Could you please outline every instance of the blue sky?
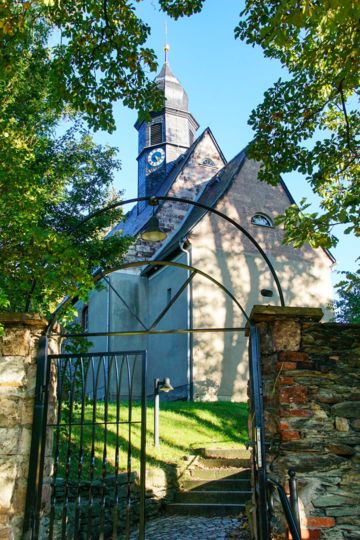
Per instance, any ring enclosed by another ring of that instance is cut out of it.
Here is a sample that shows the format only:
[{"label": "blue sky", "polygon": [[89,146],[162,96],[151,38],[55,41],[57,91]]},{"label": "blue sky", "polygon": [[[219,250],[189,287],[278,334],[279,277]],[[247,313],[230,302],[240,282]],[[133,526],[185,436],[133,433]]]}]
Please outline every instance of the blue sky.
[{"label": "blue sky", "polygon": [[[260,48],[254,48],[234,39],[233,31],[238,21],[243,2],[238,0],[206,0],[203,11],[199,14],[176,21],[171,20],[158,10],[156,0],[145,0],[138,3],[138,12],[142,19],[150,25],[152,30],[148,45],[154,49],[158,55],[160,69],[164,57],[163,48],[165,41],[165,24],[167,24],[167,40],[171,48],[169,55],[171,68],[189,94],[190,110],[200,124],[199,133],[209,125],[228,160],[235,156],[252,138],[251,128],[246,124],[252,109],[261,101],[265,90],[280,77],[286,77],[286,72],[281,69],[279,62],[264,57]],[[136,120],[136,113],[117,104],[115,110],[117,129],[112,135],[98,133],[95,138],[102,143],[107,143],[119,148],[119,156],[122,162],[122,170],[117,174],[116,186],[125,191],[125,198],[136,197],[137,183],[137,133],[133,126]],[[336,258],[338,270],[350,270],[355,268],[355,257],[360,254],[360,241],[353,237],[341,235],[338,247],[332,250]],[[295,173],[283,177],[297,202],[306,195],[316,207],[316,200],[304,177]],[[334,230],[335,234],[341,231]]]}]

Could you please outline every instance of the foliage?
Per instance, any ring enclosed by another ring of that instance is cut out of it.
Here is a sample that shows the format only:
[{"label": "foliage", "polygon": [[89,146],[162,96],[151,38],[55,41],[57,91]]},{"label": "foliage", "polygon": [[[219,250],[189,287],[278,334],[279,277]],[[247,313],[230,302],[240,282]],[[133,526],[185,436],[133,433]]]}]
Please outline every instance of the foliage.
[{"label": "foliage", "polygon": [[[352,0],[290,0],[284,3],[277,0],[246,0],[239,24],[235,29],[235,36],[254,46],[261,46],[266,56],[277,60],[290,72],[286,80],[278,80],[265,94],[263,102],[252,112],[249,122],[256,134],[248,149],[248,155],[262,163],[260,179],[272,184],[279,183],[280,175],[295,170],[305,175],[313,190],[320,198],[321,211],[309,211],[310,206],[304,198],[298,207],[293,204],[277,222],[285,225],[285,241],[299,247],[307,241],[314,247],[320,246],[326,248],[336,245],[337,239],[332,230],[335,224],[347,224],[346,233],[360,234],[359,134],[360,114],[355,107],[355,97],[359,95],[359,68],[360,4]],[[160,0],[161,8],[175,18],[200,11],[205,0]]]},{"label": "foliage", "polygon": [[[114,149],[95,145],[86,127],[114,131],[113,103],[120,98],[126,106],[137,109],[142,117],[149,117],[149,112],[163,107],[164,97],[147,73],[156,69],[155,52],[144,46],[151,29],[135,15],[135,2],[128,0],[0,0],[0,149],[2,157],[0,168],[1,199],[0,204],[0,308],[15,311],[37,311],[47,316],[64,294],[77,295],[83,300],[92,286],[91,271],[99,267],[105,268],[118,264],[130,241],[114,236],[103,239],[112,224],[120,219],[122,214],[117,209],[101,214],[79,227],[82,218],[105,205],[109,200],[113,173],[119,166]],[[68,122],[70,127],[62,136],[58,136],[60,122]]]},{"label": "foliage", "polygon": [[47,57],[42,45],[42,35],[34,36],[30,49],[27,44],[20,46],[17,58],[13,55],[14,64],[0,77],[0,149],[2,157],[0,165],[0,224],[1,240],[0,285],[3,301],[2,307],[14,311],[35,310],[45,315],[49,312],[64,294],[74,295],[78,290],[80,297],[85,297],[88,290],[92,288],[91,270],[95,267],[114,262],[126,248],[127,243],[114,237],[102,242],[102,236],[114,220],[120,218],[121,213],[117,211],[100,216],[73,232],[74,228],[83,217],[99,206],[106,204],[114,172],[119,166],[114,149],[96,145],[78,121],[62,137],[56,136],[55,130],[60,117],[60,111],[50,105],[51,81],[48,70]]},{"label": "foliage", "polygon": [[249,122],[255,131],[255,137],[249,148],[249,155],[263,163],[259,178],[271,183],[277,183],[281,174],[296,170],[306,175],[314,192],[320,196],[321,212],[309,212],[306,200],[301,201],[300,210],[292,205],[280,220],[286,227],[286,241],[300,245],[309,240],[313,246],[329,247],[336,244],[337,239],[332,233],[332,227],[337,223],[347,224],[346,233],[360,234],[359,207],[360,196],[359,173],[359,111],[354,108],[356,96],[359,90],[359,25],[360,5],[352,0],[336,0],[317,2],[310,0],[280,2],[276,0],[247,0],[240,23],[235,30],[235,35],[252,45],[260,45],[266,56],[277,59],[290,72],[287,80],[279,80],[265,94],[264,101],[252,112]]},{"label": "foliage", "polygon": [[[64,294],[75,295],[84,298],[92,287],[91,273],[94,268],[112,266],[119,261],[129,242],[116,236],[103,240],[104,235],[112,224],[121,218],[121,211],[114,210],[87,222],[85,226],[77,227],[82,218],[108,202],[114,172],[120,165],[114,149],[95,144],[80,118],[73,110],[73,104],[59,98],[54,69],[56,56],[52,57],[46,45],[49,38],[50,26],[34,7],[36,3],[16,3],[2,3],[1,17],[7,16],[7,25],[0,25],[2,46],[0,54],[0,98],[0,150],[2,158],[0,164],[0,233],[1,237],[0,280],[0,309],[15,311],[36,311],[46,316],[54,307]],[[61,136],[57,135],[57,126],[65,114],[70,128]],[[14,15],[21,9],[26,10],[24,24]],[[33,29],[27,26],[30,13]]]},{"label": "foliage", "polygon": [[189,16],[195,13],[200,12],[204,4],[205,0],[159,0],[159,3],[162,9],[169,15],[175,19],[177,19],[183,16]]},{"label": "foliage", "polygon": [[[136,16],[133,2],[129,0],[60,0],[2,0],[0,4],[0,39],[3,52],[0,61],[0,69],[13,69],[19,46],[32,50],[35,38],[41,39],[44,49],[50,85],[49,98],[51,105],[61,109],[65,106],[70,106],[72,110],[83,115],[88,124],[96,129],[114,130],[113,103],[120,98],[125,105],[138,110],[143,115],[159,108],[163,102],[163,97],[154,83],[147,78],[147,70],[154,71],[157,66],[154,51],[143,46],[150,33],[150,27]],[[53,45],[49,48],[49,38]]]},{"label": "foliage", "polygon": [[345,278],[337,284],[338,295],[338,299],[334,301],[334,305],[336,320],[343,323],[355,323],[360,324],[360,269],[356,273],[342,272],[341,273]]}]

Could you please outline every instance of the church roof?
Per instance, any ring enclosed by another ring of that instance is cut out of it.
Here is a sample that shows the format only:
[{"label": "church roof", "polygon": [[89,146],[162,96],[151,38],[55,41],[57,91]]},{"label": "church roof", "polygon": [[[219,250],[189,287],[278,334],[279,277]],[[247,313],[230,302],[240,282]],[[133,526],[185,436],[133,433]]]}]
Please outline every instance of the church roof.
[{"label": "church roof", "polygon": [[[126,220],[115,226],[109,234],[110,236],[119,231],[124,236],[136,236],[146,225],[153,215],[153,209],[150,205],[139,202],[126,215]],[[208,133],[213,140],[225,163],[226,161],[210,129],[206,128],[202,134],[198,137],[185,153],[179,156],[170,172],[166,177],[164,181],[160,186],[154,196],[166,196],[176,179],[182,171],[193,154],[196,148],[205,136]]]},{"label": "church roof", "polygon": [[[214,207],[218,201],[228,190],[231,186],[234,179],[240,170],[246,158],[246,149],[244,149],[238,154],[217,173],[213,178],[208,181],[198,195],[195,201],[203,204],[207,206]],[[204,216],[208,211],[199,207],[191,206],[179,228],[175,231],[154,255],[152,258],[156,260],[166,260],[168,257],[173,256],[175,251],[179,248],[179,244],[189,232]],[[153,267],[147,267],[143,273],[155,271]]]},{"label": "church roof", "polygon": [[[245,148],[222,168],[213,178],[208,181],[198,195],[195,201],[203,204],[212,208],[216,206],[217,202],[226,194],[244,164],[246,157],[246,148]],[[180,244],[189,233],[209,211],[195,206],[191,206],[179,227],[167,240],[153,256],[152,260],[166,260],[175,255],[177,251],[180,251]],[[297,204],[282,178],[280,184],[284,190],[291,204]],[[152,266],[147,266],[142,273],[144,275],[151,274],[157,270]],[[322,249],[333,263],[336,260],[328,249]]]},{"label": "church roof", "polygon": [[160,89],[164,92],[166,102],[164,106],[188,112],[188,96],[186,92],[180,82],[175,76],[172,72],[168,61],[165,62],[161,70],[155,79],[155,82]]}]

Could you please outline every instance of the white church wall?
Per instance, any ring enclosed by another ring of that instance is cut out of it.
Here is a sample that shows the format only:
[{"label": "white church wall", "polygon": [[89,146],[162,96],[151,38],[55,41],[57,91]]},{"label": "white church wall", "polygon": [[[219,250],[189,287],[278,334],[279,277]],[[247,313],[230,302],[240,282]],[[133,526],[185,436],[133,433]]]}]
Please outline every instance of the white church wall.
[{"label": "white church wall", "polygon": [[[289,205],[289,200],[281,186],[270,186],[257,181],[257,164],[247,160],[228,192],[218,204],[216,208],[235,220],[250,232],[263,248],[274,266],[283,289],[286,304],[292,306],[310,306],[326,308],[332,296],[330,265],[331,261],[322,249],[313,250],[308,245],[298,250],[282,244],[282,229],[262,227],[251,224],[251,216],[260,211],[273,219]],[[249,315],[254,304],[280,304],[275,283],[265,263],[253,245],[229,223],[214,215],[207,215],[194,229],[191,234],[193,265],[207,272],[227,287],[235,296]],[[245,401],[248,375],[247,344],[242,333],[222,333],[209,339],[206,335],[195,334],[193,343],[194,389],[194,399],[228,399]],[[204,324],[215,327],[244,326],[246,321],[233,303],[211,284],[205,280],[195,279],[193,285],[193,326]],[[259,293],[263,289],[271,289],[274,294],[272,298],[265,298]]]},{"label": "white church wall", "polygon": [[[170,377],[172,386],[176,389],[168,398],[187,398],[189,390],[189,340],[189,334],[162,334],[160,335],[150,335],[148,343],[149,359],[148,373],[150,383],[156,378]],[[172,267],[165,267],[149,278],[149,324],[155,321],[167,304],[175,295],[187,278],[188,272],[183,269]],[[184,290],[156,328],[158,330],[186,329],[188,325],[188,291]],[[176,260],[186,265],[186,258],[185,254]]]},{"label": "white church wall", "polygon": [[165,141],[171,145],[174,145],[167,156],[168,163],[177,158],[183,151],[191,145],[189,138],[189,123],[188,114],[186,113],[182,116],[179,111],[175,111],[175,114],[171,114],[171,110],[167,110],[168,113],[166,117],[165,131]]},{"label": "white church wall", "polygon": [[[135,314],[146,323],[147,315],[147,280],[133,272],[119,271],[106,276],[112,287],[103,281],[103,288],[92,293],[89,303],[89,332],[122,332],[144,330],[141,325],[116,294],[117,291]],[[92,343],[91,352],[115,352],[147,350],[147,337],[140,335],[133,336],[89,337]],[[104,377],[100,371],[100,377],[98,397],[102,399],[104,392]],[[139,389],[141,373],[140,369],[135,369],[134,388]],[[124,378],[123,389],[127,384]]]}]

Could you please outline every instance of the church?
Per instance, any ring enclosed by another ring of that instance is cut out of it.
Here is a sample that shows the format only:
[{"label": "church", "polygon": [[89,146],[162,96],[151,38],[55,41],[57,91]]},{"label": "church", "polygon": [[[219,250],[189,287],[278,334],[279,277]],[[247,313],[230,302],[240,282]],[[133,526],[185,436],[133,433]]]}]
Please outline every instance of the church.
[{"label": "church", "polygon": [[[334,260],[329,252],[321,248],[313,249],[307,244],[298,250],[282,244],[283,230],[274,226],[275,218],[295,202],[283,181],[275,187],[259,181],[257,177],[260,165],[247,157],[246,147],[228,162],[209,127],[198,134],[199,124],[189,110],[189,101],[186,91],[172,72],[166,54],[165,63],[154,81],[165,94],[165,107],[159,112],[153,113],[150,123],[138,121],[135,126],[138,132],[138,197],[152,197],[151,201],[139,201],[128,213],[125,220],[114,228],[110,234],[128,235],[135,238],[122,267],[105,278],[101,289],[93,292],[87,305],[82,308],[82,323],[87,332],[112,332],[118,335],[91,338],[93,351],[148,351],[147,394],[153,394],[153,379],[169,377],[174,390],[171,394],[172,399],[217,400],[246,401],[248,374],[247,339],[244,330],[247,317],[255,304],[280,305],[279,289],[266,261],[256,246],[261,246],[280,281],[286,306],[322,307],[325,312],[332,297],[331,270]],[[220,214],[239,224],[248,234],[243,233]],[[179,198],[196,202],[197,206],[171,199]],[[209,212],[208,206],[219,213]]]}]

